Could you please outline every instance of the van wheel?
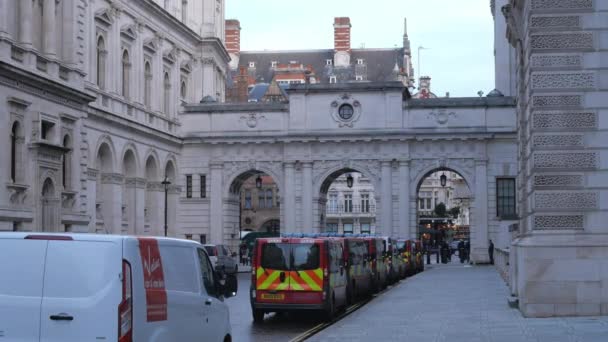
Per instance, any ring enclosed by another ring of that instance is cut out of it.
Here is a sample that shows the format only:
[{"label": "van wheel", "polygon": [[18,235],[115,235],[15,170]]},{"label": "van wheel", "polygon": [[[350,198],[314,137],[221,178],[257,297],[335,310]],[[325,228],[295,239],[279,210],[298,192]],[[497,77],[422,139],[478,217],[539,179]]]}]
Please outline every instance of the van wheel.
[{"label": "van wheel", "polygon": [[263,323],[264,319],[264,311],[257,309],[252,309],[252,311],[253,319],[254,323]]}]

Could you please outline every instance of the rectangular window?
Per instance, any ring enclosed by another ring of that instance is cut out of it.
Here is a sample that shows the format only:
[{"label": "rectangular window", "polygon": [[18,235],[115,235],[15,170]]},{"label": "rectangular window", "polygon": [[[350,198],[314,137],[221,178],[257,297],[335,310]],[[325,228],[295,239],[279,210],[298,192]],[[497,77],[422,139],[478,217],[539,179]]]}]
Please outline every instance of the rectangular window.
[{"label": "rectangular window", "polygon": [[266,207],[268,208],[272,208],[273,206],[273,193],[271,189],[267,189],[269,190],[266,190]]},{"label": "rectangular window", "polygon": [[244,205],[245,209],[252,209],[252,201],[251,192],[250,190],[246,190],[245,193],[245,201]]},{"label": "rectangular window", "polygon": [[431,209],[431,198],[426,198],[426,207],[427,209]]},{"label": "rectangular window", "polygon": [[363,59],[357,59],[357,64],[360,65],[364,64],[364,63]]},{"label": "rectangular window", "polygon": [[370,211],[370,205],[369,196],[368,194],[365,194],[361,195],[361,208],[362,212],[367,213],[371,212]]},{"label": "rectangular window", "polygon": [[343,225],[344,233],[353,233],[353,224],[351,223],[346,223]]},{"label": "rectangular window", "polygon": [[424,202],[425,204],[424,199],[419,199],[419,207],[421,210],[425,209],[424,204]]},{"label": "rectangular window", "polygon": [[266,208],[265,193],[265,191],[260,189],[258,192],[258,205],[257,207],[261,209]]},{"label": "rectangular window", "polygon": [[200,175],[200,197],[202,198],[206,198],[206,175]]},{"label": "rectangular window", "polygon": [[329,81],[330,85],[331,84],[337,83],[337,79],[336,76],[330,76]]},{"label": "rectangular window", "polygon": [[327,59],[326,61],[326,65],[331,66],[333,63],[334,62],[330,59]]},{"label": "rectangular window", "polygon": [[333,194],[329,195],[329,211],[332,212],[336,212],[338,207],[338,199],[336,194]]},{"label": "rectangular window", "polygon": [[516,218],[516,205],[515,194],[515,178],[498,178],[496,181],[497,211],[497,217],[504,219],[511,219]]},{"label": "rectangular window", "polygon": [[271,63],[271,67],[274,68],[278,67],[277,66],[277,61],[272,61]]},{"label": "rectangular window", "polygon": [[353,210],[352,195],[344,195],[344,211],[348,213],[351,213]]},{"label": "rectangular window", "polygon": [[188,198],[192,198],[192,175],[186,175],[186,197]]},{"label": "rectangular window", "polygon": [[200,237],[200,243],[202,244],[206,244],[207,240],[206,241],[206,236],[205,234],[201,234]]},{"label": "rectangular window", "polygon": [[369,223],[362,223],[361,226],[361,233],[364,234],[369,234],[371,231],[371,227]]}]

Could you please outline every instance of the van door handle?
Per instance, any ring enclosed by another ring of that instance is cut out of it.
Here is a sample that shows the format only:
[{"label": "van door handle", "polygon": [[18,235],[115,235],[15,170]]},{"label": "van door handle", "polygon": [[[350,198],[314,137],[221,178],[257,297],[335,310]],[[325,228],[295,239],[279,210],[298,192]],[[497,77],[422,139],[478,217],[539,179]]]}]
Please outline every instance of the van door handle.
[{"label": "van door handle", "polygon": [[55,315],[51,315],[50,318],[51,320],[64,321],[71,321],[74,319],[73,316],[63,313],[62,313]]},{"label": "van door handle", "polygon": [[213,299],[209,298],[205,301],[205,305],[209,305],[208,306],[212,305],[212,300]]}]

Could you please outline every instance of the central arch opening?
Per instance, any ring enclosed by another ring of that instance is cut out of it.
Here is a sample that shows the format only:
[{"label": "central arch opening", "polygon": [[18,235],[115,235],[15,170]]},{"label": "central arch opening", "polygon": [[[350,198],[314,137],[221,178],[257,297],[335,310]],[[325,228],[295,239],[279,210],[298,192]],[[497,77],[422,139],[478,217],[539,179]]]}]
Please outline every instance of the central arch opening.
[{"label": "central arch opening", "polygon": [[[462,248],[470,251],[471,235],[471,220],[472,192],[465,178],[455,170],[448,168],[437,168],[427,173],[419,182],[416,189],[416,237],[433,253],[441,253],[442,249],[447,251],[447,261],[455,261],[461,256],[468,260],[467,253]],[[455,254],[458,258],[451,258]]]},{"label": "central arch opening", "polygon": [[243,244],[251,251],[256,237],[270,237],[279,236],[281,231],[281,206],[280,189],[277,181],[269,174],[259,170],[249,170],[238,175],[232,182],[229,189],[229,198],[226,205],[224,240],[231,241],[230,246],[232,251],[240,251]]},{"label": "central arch opening", "polygon": [[334,172],[327,177],[323,182],[321,186],[319,200],[320,213],[319,217],[320,227],[320,231],[325,233],[368,234],[373,234],[377,232],[376,221],[377,204],[376,193],[372,180],[364,174],[355,169],[349,168],[345,168]]}]

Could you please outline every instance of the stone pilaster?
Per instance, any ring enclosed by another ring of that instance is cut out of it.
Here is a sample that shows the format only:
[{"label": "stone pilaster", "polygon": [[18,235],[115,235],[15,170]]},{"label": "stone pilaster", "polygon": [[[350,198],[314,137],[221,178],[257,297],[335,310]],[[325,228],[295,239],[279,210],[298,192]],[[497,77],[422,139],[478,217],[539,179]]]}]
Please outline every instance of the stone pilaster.
[{"label": "stone pilaster", "polygon": [[382,233],[382,234],[393,235],[393,214],[392,205],[393,207],[392,198],[392,170],[391,161],[381,161],[381,210],[382,216],[380,229],[377,227],[376,231]]},{"label": "stone pilaster", "polygon": [[57,47],[56,40],[56,25],[57,27],[55,11],[56,13],[56,4],[55,0],[44,0],[43,5],[43,53],[47,56],[52,58],[56,56]]},{"label": "stone pilaster", "polygon": [[223,163],[212,163],[210,166],[211,171],[210,178],[210,235],[210,243],[219,244],[223,242],[223,233],[224,229],[223,224],[223,195],[222,191],[223,179]]},{"label": "stone pilaster", "polygon": [[294,168],[295,166],[293,162],[285,162],[284,165],[284,193],[282,194],[284,219],[283,221],[282,231],[289,232],[293,232],[297,231],[295,219],[295,176],[295,172]]},{"label": "stone pilaster", "polygon": [[487,160],[475,160],[475,198],[473,206],[474,214],[474,219],[472,231],[473,235],[471,241],[471,260],[476,263],[483,262],[489,262],[488,248],[489,244],[488,235],[488,188],[487,165]]},{"label": "stone pilaster", "polygon": [[23,45],[28,46],[32,46],[32,28],[33,12],[32,1],[19,1],[19,42]]},{"label": "stone pilaster", "polygon": [[302,184],[302,197],[303,219],[303,232],[318,232],[318,227],[313,227],[313,210],[312,189],[313,185],[312,178],[312,162],[303,162],[302,165],[302,171],[303,175]]},{"label": "stone pilaster", "polygon": [[396,236],[404,238],[410,238],[411,231],[410,222],[409,198],[410,192],[410,164],[409,160],[403,160],[399,162],[399,226]]}]

